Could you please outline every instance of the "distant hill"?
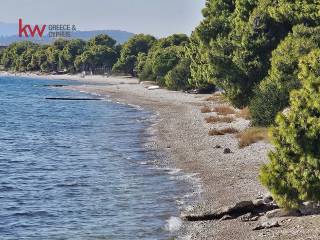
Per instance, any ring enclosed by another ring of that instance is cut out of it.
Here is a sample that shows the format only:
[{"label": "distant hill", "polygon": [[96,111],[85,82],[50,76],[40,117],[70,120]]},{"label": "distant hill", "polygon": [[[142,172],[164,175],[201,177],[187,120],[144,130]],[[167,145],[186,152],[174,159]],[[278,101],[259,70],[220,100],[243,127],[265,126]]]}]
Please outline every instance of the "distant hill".
[{"label": "distant hill", "polygon": [[[45,37],[41,38],[36,38],[32,39],[28,38],[20,38],[17,33],[18,29],[18,25],[17,24],[9,23],[4,23],[0,22],[0,46],[5,46],[17,41],[27,40],[31,40],[35,42],[44,44],[47,43],[54,41],[54,38]],[[102,34],[107,34],[121,44],[125,42],[134,35],[134,33],[118,30],[95,30],[91,31],[77,31],[73,33],[72,34],[72,38],[77,38],[85,40],[87,40],[97,35]]]}]

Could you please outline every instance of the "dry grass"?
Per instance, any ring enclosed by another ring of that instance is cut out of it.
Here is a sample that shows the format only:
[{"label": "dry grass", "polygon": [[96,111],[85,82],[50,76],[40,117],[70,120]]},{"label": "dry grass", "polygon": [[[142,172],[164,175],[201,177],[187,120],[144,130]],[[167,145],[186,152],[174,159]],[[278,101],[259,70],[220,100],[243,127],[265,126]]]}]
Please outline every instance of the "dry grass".
[{"label": "dry grass", "polygon": [[270,139],[269,138],[268,135],[268,129],[266,128],[262,128],[255,127],[247,129],[245,131],[238,134],[237,136],[239,140],[239,147],[242,148],[243,148],[257,142]]},{"label": "dry grass", "polygon": [[221,130],[215,129],[210,130],[209,133],[210,136],[224,135],[229,134],[234,134],[240,132],[237,129],[230,127],[222,129]]},{"label": "dry grass", "polygon": [[201,108],[201,113],[209,113],[213,111],[207,106],[205,106]]},{"label": "dry grass", "polygon": [[214,116],[210,116],[210,117],[205,118],[205,121],[208,123],[214,123],[221,122],[230,123],[234,121],[234,118],[232,117],[227,116],[221,117]]},{"label": "dry grass", "polygon": [[218,106],[216,107],[212,110],[218,114],[219,115],[223,115],[234,114],[237,112],[234,109],[228,106]]},{"label": "dry grass", "polygon": [[236,114],[237,117],[246,119],[247,120],[248,120],[250,119],[250,115],[249,108],[247,107],[242,109]]},{"label": "dry grass", "polygon": [[206,98],[205,101],[219,102],[224,103],[222,102],[227,102],[227,101],[223,95],[224,94],[219,93],[215,93],[217,94],[214,94]]}]

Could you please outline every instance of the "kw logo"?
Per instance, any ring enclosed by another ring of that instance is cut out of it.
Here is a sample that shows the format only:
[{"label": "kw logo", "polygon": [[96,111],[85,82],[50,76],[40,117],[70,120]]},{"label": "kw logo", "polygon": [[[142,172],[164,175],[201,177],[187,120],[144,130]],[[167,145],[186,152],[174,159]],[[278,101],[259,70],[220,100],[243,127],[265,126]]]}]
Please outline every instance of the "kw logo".
[{"label": "kw logo", "polygon": [[46,28],[46,25],[41,26],[41,29],[38,24],[34,26],[32,30],[32,28],[29,24],[24,26],[23,25],[22,19],[19,19],[19,37],[22,37],[24,34],[24,37],[29,37],[29,33],[31,36],[32,37],[34,37],[36,34],[37,33],[39,37],[42,37],[44,32]]}]

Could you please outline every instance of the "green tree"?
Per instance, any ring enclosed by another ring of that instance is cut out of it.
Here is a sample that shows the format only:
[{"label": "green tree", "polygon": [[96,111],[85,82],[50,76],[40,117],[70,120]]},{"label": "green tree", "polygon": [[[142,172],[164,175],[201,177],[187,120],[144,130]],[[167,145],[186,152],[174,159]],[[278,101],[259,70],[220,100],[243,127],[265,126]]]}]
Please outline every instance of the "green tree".
[{"label": "green tree", "polygon": [[67,45],[69,41],[65,39],[61,38],[56,39],[53,43],[53,46],[57,49],[61,51],[63,50],[66,45]]},{"label": "green tree", "polygon": [[140,34],[136,35],[130,39],[123,46],[121,50],[120,57],[115,65],[114,64],[113,71],[116,72],[120,72],[122,73],[134,75],[134,71],[137,63],[137,60],[139,53],[147,53],[155,42],[156,40],[153,36]]},{"label": "green tree", "polygon": [[101,34],[99,35],[98,35],[88,41],[88,46],[91,47],[100,45],[101,46],[105,46],[110,48],[114,48],[116,44],[116,40],[115,40],[109,36],[105,34]]},{"label": "green tree", "polygon": [[23,41],[25,42],[18,42],[10,44],[3,52],[1,62],[5,69],[19,71],[20,66],[22,70],[25,71],[25,64],[26,60],[21,58],[22,54],[23,55],[27,58],[26,51],[29,49],[35,49],[39,46],[38,45],[28,41]]},{"label": "green tree", "polygon": [[230,0],[226,1],[220,0],[207,0],[203,13],[204,19],[196,29],[192,35],[191,42],[188,49],[188,54],[191,60],[191,77],[190,82],[194,85],[203,85],[203,82],[214,84],[224,89],[226,95],[233,105],[240,107],[247,105],[254,95],[254,90],[259,83],[266,77],[270,68],[270,63],[271,53],[293,28],[296,24],[304,24],[308,26],[319,26],[319,5],[316,1],[284,0],[275,1],[269,0]]},{"label": "green tree", "polygon": [[88,70],[95,71],[96,68],[100,67],[111,68],[117,60],[117,55],[118,57],[116,50],[106,46],[99,45],[97,46],[93,46],[88,49],[85,51],[80,55],[76,57],[75,62],[75,68],[78,70]]},{"label": "green tree", "polygon": [[320,27],[307,27],[303,25],[298,25],[293,28],[293,32],[288,35],[278,46],[276,50],[273,51],[271,61],[271,67],[268,75],[259,85],[256,91],[255,95],[250,104],[250,111],[253,122],[256,125],[260,125],[267,126],[273,123],[277,113],[289,105],[289,94],[293,89],[297,89],[301,87],[301,84],[298,78],[298,65],[300,58],[308,54],[313,49],[320,47]]},{"label": "green tree", "polygon": [[165,84],[168,89],[173,90],[185,90],[189,88],[189,84],[188,80],[190,77],[190,60],[185,58],[181,59],[179,63],[171,70],[166,74],[165,79]]},{"label": "green tree", "polygon": [[61,51],[52,46],[50,46],[46,49],[46,53],[48,65],[47,70],[54,71],[54,72],[58,71],[60,58]]},{"label": "green tree", "polygon": [[174,34],[167,37],[159,39],[155,45],[153,45],[157,48],[166,48],[172,46],[186,46],[189,42],[189,38],[187,35],[183,34]]},{"label": "green tree", "polygon": [[290,102],[290,108],[286,114],[278,114],[275,127],[272,130],[272,141],[276,149],[269,153],[270,162],[262,167],[260,174],[260,179],[263,185],[268,188],[279,205],[285,208],[298,208],[303,201],[320,201],[320,147],[320,101],[319,97],[320,81],[320,49],[315,49],[308,55],[302,58],[300,65],[299,78],[304,86],[299,90],[295,90],[291,93]]},{"label": "green tree", "polygon": [[215,85],[215,79],[214,79],[212,66],[209,62],[209,58],[208,49],[200,40],[198,36],[196,31],[192,33],[190,38],[190,42],[186,50],[186,54],[188,59],[190,59],[190,73],[189,82],[192,87],[200,89],[202,88],[206,88],[210,85]]},{"label": "green tree", "polygon": [[175,67],[182,58],[184,58],[185,51],[185,47],[189,44],[189,38],[184,34],[173,34],[173,35],[160,39],[154,43],[152,47],[147,54],[142,54],[138,55],[136,67],[138,74],[139,79],[143,81],[145,80],[156,81],[161,85],[164,86],[165,82],[164,78],[167,73]]},{"label": "green tree", "polygon": [[175,46],[171,46],[163,49],[159,49],[155,52],[154,56],[151,61],[152,71],[152,75],[156,77],[156,82],[160,85],[165,87],[165,83],[164,78],[167,73],[176,66],[176,65],[179,61],[179,55],[178,50],[179,52],[179,47]]},{"label": "green tree", "polygon": [[315,0],[278,0],[269,6],[268,10],[273,18],[277,21],[292,26],[303,23],[309,26],[320,26],[320,21],[319,2]]},{"label": "green tree", "polygon": [[64,47],[59,57],[59,62],[60,68],[66,68],[68,71],[75,72],[76,69],[75,68],[74,63],[77,56],[81,55],[84,51],[87,43],[82,40],[78,39],[72,39],[74,40],[70,40]]},{"label": "green tree", "polygon": [[[220,77],[221,73],[218,70],[219,65],[222,65],[222,62],[230,61],[229,57],[231,53],[229,35],[232,29],[232,22],[235,6],[234,0],[207,0],[206,5],[202,12],[204,19],[191,35],[190,43],[187,47],[186,54],[191,61],[190,66],[191,76],[189,81],[192,86],[198,88],[205,88],[209,85],[215,85]],[[228,64],[226,71],[229,70],[230,64]],[[224,65],[221,69],[222,71],[225,67]]]}]

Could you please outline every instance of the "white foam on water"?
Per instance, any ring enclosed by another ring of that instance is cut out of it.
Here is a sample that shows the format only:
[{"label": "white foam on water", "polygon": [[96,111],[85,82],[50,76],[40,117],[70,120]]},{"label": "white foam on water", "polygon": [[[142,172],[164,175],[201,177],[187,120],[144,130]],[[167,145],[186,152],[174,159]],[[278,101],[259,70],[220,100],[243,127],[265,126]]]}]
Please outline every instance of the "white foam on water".
[{"label": "white foam on water", "polygon": [[181,172],[183,170],[176,168],[172,168],[174,169],[169,169],[169,170],[168,174],[171,175],[175,175]]},{"label": "white foam on water", "polygon": [[177,217],[171,216],[167,221],[166,219],[167,224],[166,222],[165,229],[170,232],[175,232],[179,230],[182,225],[182,223],[183,223],[181,219]]},{"label": "white foam on water", "polygon": [[195,200],[197,201],[201,195],[203,191],[200,176],[199,178],[199,173],[184,173],[182,169],[166,167],[156,166],[158,165],[154,165],[149,168],[150,169],[161,170],[166,172],[169,176],[169,179],[176,181],[181,181],[187,183],[191,188],[188,192],[183,195],[175,200],[177,206],[181,211],[186,212],[191,212],[194,208],[195,207],[190,204],[193,204]]},{"label": "white foam on water", "polygon": [[191,235],[187,235],[185,236],[177,237],[176,240],[191,240]]}]

